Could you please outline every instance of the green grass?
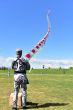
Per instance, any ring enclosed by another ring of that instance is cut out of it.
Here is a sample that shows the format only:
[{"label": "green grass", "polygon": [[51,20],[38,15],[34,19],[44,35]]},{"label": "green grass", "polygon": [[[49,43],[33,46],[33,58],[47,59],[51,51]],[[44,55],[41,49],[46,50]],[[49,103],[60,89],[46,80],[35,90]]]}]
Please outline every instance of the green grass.
[{"label": "green grass", "polygon": [[[30,84],[28,86],[28,102],[30,102],[28,106],[28,110],[38,110],[36,109],[41,110],[73,110],[73,74],[73,70],[64,70],[54,69],[50,69],[48,70],[32,70],[28,76]],[[11,106],[9,106],[9,97],[11,92],[13,92],[13,76],[12,72],[11,74],[8,78],[7,71],[0,71],[0,73],[4,73],[0,75],[0,110],[11,110]],[[4,74],[5,72],[5,76]],[[21,110],[20,108],[19,110]]]}]

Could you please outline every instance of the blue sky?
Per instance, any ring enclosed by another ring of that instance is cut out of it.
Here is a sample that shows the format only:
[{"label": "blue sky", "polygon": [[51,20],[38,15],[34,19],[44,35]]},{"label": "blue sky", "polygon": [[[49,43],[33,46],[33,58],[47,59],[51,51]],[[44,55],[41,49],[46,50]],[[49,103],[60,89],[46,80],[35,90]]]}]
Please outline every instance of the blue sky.
[{"label": "blue sky", "polygon": [[42,50],[40,50],[36,57],[40,59],[47,59],[51,60],[60,59],[73,59],[73,0],[0,0],[0,56],[5,57],[11,57],[15,56],[15,52],[16,48],[20,48],[23,49],[23,53],[24,55],[28,52],[40,41],[47,31],[47,24],[46,15],[49,8],[51,11],[50,17],[51,25],[51,30],[50,35],[47,40],[45,45]]}]

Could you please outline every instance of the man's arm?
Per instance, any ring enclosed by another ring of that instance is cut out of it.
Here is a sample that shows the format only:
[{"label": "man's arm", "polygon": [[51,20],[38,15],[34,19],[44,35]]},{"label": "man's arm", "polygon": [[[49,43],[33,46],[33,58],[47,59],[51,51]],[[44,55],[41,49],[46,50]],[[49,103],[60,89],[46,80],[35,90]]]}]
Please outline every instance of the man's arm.
[{"label": "man's arm", "polygon": [[13,69],[14,69],[15,61],[13,61],[11,67]]},{"label": "man's arm", "polygon": [[30,70],[30,65],[28,61],[26,61],[26,70]]}]

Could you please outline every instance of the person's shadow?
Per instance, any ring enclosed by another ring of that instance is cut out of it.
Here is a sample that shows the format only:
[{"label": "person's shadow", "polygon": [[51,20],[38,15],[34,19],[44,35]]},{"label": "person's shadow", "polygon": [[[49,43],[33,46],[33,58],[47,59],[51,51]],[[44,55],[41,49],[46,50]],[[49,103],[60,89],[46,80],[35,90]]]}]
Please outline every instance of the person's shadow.
[{"label": "person's shadow", "polygon": [[[69,104],[70,103],[49,103],[41,104],[41,105],[38,103],[28,102],[27,104],[27,108],[26,109],[38,108],[36,109],[41,108],[47,108],[53,106],[51,107],[56,106],[65,106]],[[24,108],[23,110],[25,110]]]}]

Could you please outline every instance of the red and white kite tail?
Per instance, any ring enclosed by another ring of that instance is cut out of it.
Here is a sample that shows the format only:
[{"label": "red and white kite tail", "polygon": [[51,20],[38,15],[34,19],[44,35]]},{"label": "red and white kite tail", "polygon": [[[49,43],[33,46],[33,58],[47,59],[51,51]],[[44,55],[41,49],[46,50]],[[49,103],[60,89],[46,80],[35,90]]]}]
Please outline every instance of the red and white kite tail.
[{"label": "red and white kite tail", "polygon": [[38,52],[41,47],[45,44],[46,40],[49,35],[49,33],[51,29],[49,17],[50,12],[48,10],[47,16],[48,28],[48,30],[46,34],[43,38],[31,51],[25,55],[25,58],[28,60],[30,60],[33,56],[34,55]]},{"label": "red and white kite tail", "polygon": [[29,60],[34,56],[32,55],[35,55],[39,50],[45,43],[49,33],[49,31],[48,31],[41,41],[31,50],[30,51],[30,52],[25,55],[25,57],[28,61]]}]

